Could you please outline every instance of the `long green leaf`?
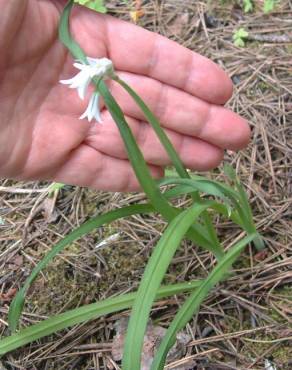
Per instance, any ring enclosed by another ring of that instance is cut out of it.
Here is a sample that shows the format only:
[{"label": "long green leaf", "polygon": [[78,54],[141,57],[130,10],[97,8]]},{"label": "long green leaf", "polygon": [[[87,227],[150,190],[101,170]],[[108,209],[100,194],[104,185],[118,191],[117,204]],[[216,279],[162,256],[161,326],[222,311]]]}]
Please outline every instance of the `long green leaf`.
[{"label": "long green leaf", "polygon": [[[162,128],[159,121],[146,104],[134,90],[125,82],[118,77],[114,79],[126,90],[140,108],[142,111],[145,117],[151,125],[160,141],[167,153],[178,174],[181,178],[190,179],[190,175],[185,168],[179,156],[165,132]],[[218,252],[219,259],[224,253],[220,243],[208,212],[202,212],[202,219],[204,223],[209,237],[213,245],[220,253],[220,257]],[[200,197],[197,190],[191,193],[194,202],[200,202]]]},{"label": "long green leaf", "polygon": [[165,178],[157,182],[161,185],[180,184],[180,185],[189,186],[194,188],[209,195],[212,195],[223,199],[226,204],[232,203],[236,211],[232,215],[232,220],[238,224],[246,230],[250,234],[256,233],[256,229],[253,222],[251,210],[246,211],[247,207],[249,207],[247,199],[245,193],[244,189],[241,187],[240,191],[236,191],[229,186],[213,180],[209,180],[199,176],[194,179],[182,179],[177,177]]},{"label": "long green leaf", "polygon": [[[132,293],[108,299],[77,308],[55,316],[26,328],[15,334],[0,340],[0,356],[19,348],[27,344],[63,329],[107,314],[120,311],[131,307],[136,297],[136,293]],[[201,284],[201,281],[193,281],[189,282],[166,286],[160,288],[156,296],[156,299],[194,290]]]},{"label": "long green leaf", "polygon": [[50,261],[68,245],[97,228],[103,225],[114,221],[120,218],[127,217],[135,214],[146,213],[153,211],[153,207],[148,204],[143,205],[133,205],[111,211],[103,215],[97,215],[74,230],[52,248],[50,252],[42,259],[32,271],[30,275],[26,280],[22,288],[18,292],[11,303],[8,317],[8,321],[10,329],[13,333],[15,331],[18,325],[21,313],[23,308],[25,296],[28,289],[31,285],[42,269],[46,267]]},{"label": "long green leaf", "polygon": [[[104,82],[101,82],[98,87],[99,91],[103,98],[106,106],[116,123],[119,129],[127,150],[129,159],[137,177],[142,187],[149,199],[151,203],[160,214],[169,222],[180,212],[169,204],[160,191],[158,186],[151,176],[149,170],[142,154],[136,142],[131,130],[126,121],[123,112],[111,94]],[[203,235],[196,224],[188,231],[188,237],[193,241],[208,250],[214,253],[217,259],[219,259],[224,255],[223,251],[218,243],[214,243],[213,236],[209,234],[205,227]]]},{"label": "long green leaf", "polygon": [[[227,218],[230,218],[233,222],[239,226],[244,229],[244,225],[241,219],[237,213],[237,212],[232,209],[229,205],[228,203],[222,204],[217,203],[215,210],[220,214]],[[167,190],[164,194],[167,199],[170,199],[175,198],[182,195],[188,194],[193,192],[193,186],[183,185],[179,185]],[[202,233],[204,232],[204,228],[201,232]],[[198,224],[195,225],[198,226]]]},{"label": "long green leaf", "polygon": [[257,250],[259,251],[265,248],[265,244],[260,234],[257,232],[256,227],[254,223],[251,209],[247,195],[243,187],[239,181],[237,181],[237,188],[241,198],[241,204],[242,204],[245,211],[247,223],[247,229],[248,227],[250,233],[256,233],[256,236],[253,242]]},{"label": "long green leaf", "polygon": [[151,370],[163,370],[167,354],[172,346],[174,345],[176,338],[176,334],[190,321],[192,317],[198,310],[200,305],[209,293],[212,288],[226,276],[226,274],[247,244],[254,240],[255,234],[242,238],[236,245],[232,247],[195,292],[191,294],[184,304],[180,309],[173,320],[165,335],[152,363]]},{"label": "long green leaf", "polygon": [[186,232],[203,211],[215,204],[215,202],[206,202],[202,204],[194,204],[191,208],[184,211],[173,220],[171,222],[163,234],[159,242],[156,246],[152,255],[148,262],[141,281],[134,304],[129,324],[125,343],[123,363],[123,370],[140,370],[140,362],[143,340],[152,304],[159,287],[170,263]]},{"label": "long green leaf", "polygon": [[264,242],[261,236],[257,231],[253,219],[252,211],[249,202],[247,195],[243,187],[238,178],[234,169],[230,165],[226,164],[224,167],[224,172],[230,179],[234,183],[240,198],[241,207],[238,209],[238,213],[244,218],[245,228],[250,233],[256,233],[256,236],[253,242],[257,250],[261,250],[265,248]]},{"label": "long green leaf", "polygon": [[195,179],[183,179],[176,177],[171,177],[169,178],[167,177],[158,181],[160,186],[165,185],[176,184],[188,186],[192,187],[195,189],[207,194],[212,195],[219,197],[228,202],[228,197],[233,203],[237,203],[240,199],[240,195],[230,187],[224,184],[214,181],[203,178]]}]

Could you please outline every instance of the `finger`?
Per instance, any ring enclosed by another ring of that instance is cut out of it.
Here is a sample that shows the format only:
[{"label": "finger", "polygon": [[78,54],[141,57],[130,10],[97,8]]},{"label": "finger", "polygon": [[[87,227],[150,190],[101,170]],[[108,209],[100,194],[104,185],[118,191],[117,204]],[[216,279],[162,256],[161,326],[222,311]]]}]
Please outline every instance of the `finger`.
[{"label": "finger", "polygon": [[[167,135],[172,142],[180,157],[186,167],[191,169],[203,171],[217,167],[220,163],[223,157],[223,151],[212,145],[199,139],[177,133],[170,130],[165,130]],[[112,157],[123,159],[127,158],[126,150],[120,135],[119,131],[109,113],[106,112],[102,114],[103,124],[97,124],[92,126],[85,141],[91,147]],[[151,126],[147,123],[139,121],[130,117],[126,117],[128,123],[131,128],[134,135],[147,163],[158,166],[164,167],[172,163],[155,134]]]},{"label": "finger", "polygon": [[[153,79],[128,73],[120,73],[121,78],[127,82],[143,99],[158,118],[162,126],[186,135],[199,138],[223,149],[236,150],[244,148],[250,140],[250,130],[249,126],[245,120],[231,111],[219,105],[213,105],[178,89],[161,83]],[[115,82],[111,82],[110,87],[113,94],[126,114],[140,120],[144,120],[144,116],[141,110],[125,90]]]},{"label": "finger", "polygon": [[[52,176],[51,180],[63,183],[86,187],[90,187],[99,190],[118,192],[136,191],[141,189],[130,164],[128,160],[113,158],[99,152],[91,147],[84,144],[72,151],[64,165]],[[163,176],[163,171],[161,168],[154,166],[149,166],[152,176],[159,178]]]},{"label": "finger", "polygon": [[164,37],[110,16],[105,16],[80,8],[73,14],[72,23],[72,30],[74,35],[89,56],[99,56],[102,49],[101,45],[106,45],[108,57],[113,60],[116,69],[151,77],[185,91],[204,100],[217,104],[224,104],[230,97],[232,93],[232,82],[223,70],[210,60]]}]

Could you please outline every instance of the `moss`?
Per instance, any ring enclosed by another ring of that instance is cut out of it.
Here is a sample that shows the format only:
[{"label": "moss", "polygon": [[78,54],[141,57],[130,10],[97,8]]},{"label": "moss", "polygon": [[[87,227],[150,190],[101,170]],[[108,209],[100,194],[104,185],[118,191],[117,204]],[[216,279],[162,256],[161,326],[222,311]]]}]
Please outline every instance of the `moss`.
[{"label": "moss", "polygon": [[[268,355],[279,369],[289,369],[288,363],[292,356],[292,351],[288,341],[279,342],[278,346],[271,352],[269,350],[276,342],[280,337],[279,331],[268,332],[258,331],[246,337],[243,335],[242,340],[243,345],[240,349],[240,353],[245,356],[249,356],[252,361],[254,355],[260,356],[263,353],[267,351]],[[245,315],[243,310],[243,319],[242,324],[236,317],[233,310],[231,310],[230,315],[226,315],[224,321],[226,333],[230,333],[240,331],[240,330],[251,329],[250,324],[250,314]],[[265,313],[282,327],[281,323],[287,327],[288,325],[286,320],[276,311],[272,308],[269,308],[269,311]],[[291,298],[291,289],[287,286],[277,289],[287,295],[289,295],[289,290],[290,290],[290,294],[289,298]]]},{"label": "moss", "polygon": [[257,84],[257,86],[261,91],[263,93],[269,90],[270,90],[270,86],[263,81],[259,81]]},{"label": "moss", "polygon": [[263,354],[264,352],[268,352],[267,357],[271,358],[273,362],[279,368],[288,370],[288,364],[291,359],[292,354],[291,347],[287,344],[282,343],[272,351],[268,351],[275,343],[264,343],[264,341],[271,341],[277,338],[267,335],[257,335],[253,342],[249,342],[245,341],[245,344],[241,351],[242,354],[250,353],[254,353],[259,356]]},{"label": "moss", "polygon": [[292,301],[292,287],[287,284],[288,285],[283,285],[283,286],[274,290],[274,294],[282,296],[284,296],[286,300],[287,299]]},{"label": "moss", "polygon": [[279,348],[275,349],[272,354],[275,362],[276,361],[280,365],[284,366],[287,365],[287,370],[288,370],[288,362],[291,360],[292,354],[291,346],[282,344]]},{"label": "moss", "polygon": [[[84,272],[58,257],[43,271],[45,279],[40,275],[30,290],[30,293],[27,299],[27,310],[50,316],[58,312],[66,305],[66,310],[81,304],[89,303],[109,294],[112,286],[128,286],[139,282],[141,272],[144,267],[148,257],[140,253],[141,247],[137,242],[122,243],[101,249],[99,252],[107,264],[101,267],[101,277],[94,279],[92,274]],[[86,257],[86,264],[93,269],[100,269],[100,260],[93,254]],[[65,255],[78,255],[80,251],[80,247],[74,243],[66,247]],[[117,229],[113,226],[108,226],[102,236],[103,239],[115,233]],[[40,259],[44,254],[43,248],[31,252]]]},{"label": "moss", "polygon": [[236,260],[233,266],[235,267],[233,268],[237,270],[244,269],[249,269],[250,267],[250,260],[249,256],[245,255],[241,255],[241,257]]},{"label": "moss", "polygon": [[94,300],[96,289],[96,282],[92,281],[89,281],[88,276],[82,274],[78,274],[71,265],[62,260],[56,262],[44,271],[46,279],[45,281],[43,277],[39,277],[31,289],[31,292],[27,299],[29,309],[35,311],[39,314],[44,314],[49,316],[58,312],[66,305],[66,309],[73,308],[77,306],[80,302],[83,303]]},{"label": "moss", "polygon": [[289,55],[292,54],[292,44],[290,43],[288,43],[285,45],[286,49],[286,50]]},{"label": "moss", "polygon": [[108,267],[103,276],[105,281],[109,284],[112,284],[117,278],[120,282],[124,280],[125,282],[137,274],[137,269],[140,273],[144,266],[147,258],[141,253],[139,253],[141,247],[137,243],[133,243],[129,243],[123,244],[109,248],[105,248],[100,252],[106,261]]}]

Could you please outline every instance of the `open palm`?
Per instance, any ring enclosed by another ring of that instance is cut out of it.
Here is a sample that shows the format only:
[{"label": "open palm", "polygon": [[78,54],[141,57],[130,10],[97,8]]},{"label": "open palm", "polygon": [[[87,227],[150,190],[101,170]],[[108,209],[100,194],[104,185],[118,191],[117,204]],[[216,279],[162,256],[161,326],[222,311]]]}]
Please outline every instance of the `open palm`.
[{"label": "open palm", "polygon": [[[138,185],[117,129],[105,108],[102,112],[103,124],[78,119],[86,108],[87,100],[81,101],[76,92],[60,84],[58,80],[72,77],[77,72],[72,65],[73,60],[57,39],[57,26],[64,1],[35,0],[11,1],[0,0],[2,16],[0,27],[0,130],[0,177],[20,179],[45,179],[110,191],[125,191],[137,189]],[[247,144],[250,133],[247,123],[238,116],[222,106],[230,97],[232,92],[231,82],[222,70],[209,60],[169,40],[135,26],[108,16],[98,14],[77,6],[72,13],[72,33],[90,57],[107,57],[112,59],[117,72],[125,80],[141,95],[158,117],[186,166],[192,169],[206,170],[218,165],[222,159],[224,149],[238,150]],[[123,110],[154,176],[161,176],[164,168],[170,161],[138,108],[116,83],[110,82],[110,88]]]}]

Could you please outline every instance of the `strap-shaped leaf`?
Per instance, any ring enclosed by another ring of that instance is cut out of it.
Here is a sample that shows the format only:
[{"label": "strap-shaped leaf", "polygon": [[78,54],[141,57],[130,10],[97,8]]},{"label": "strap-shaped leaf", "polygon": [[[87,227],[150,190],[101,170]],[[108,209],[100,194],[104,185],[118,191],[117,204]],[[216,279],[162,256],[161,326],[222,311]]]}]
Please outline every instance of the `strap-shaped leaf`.
[{"label": "strap-shaped leaf", "polygon": [[222,280],[223,280],[229,270],[247,244],[254,240],[255,234],[253,234],[244,238],[237,243],[228,252],[212,271],[196,291],[192,293],[180,309],[173,320],[165,335],[154,359],[151,370],[163,370],[167,354],[172,346],[174,345],[176,338],[176,334],[190,321],[192,317],[198,310],[202,302],[206,297],[214,286]]},{"label": "strap-shaped leaf", "polygon": [[[0,340],[0,356],[19,348],[27,344],[63,329],[108,314],[120,311],[131,307],[136,296],[136,293],[131,293],[83,306],[55,316],[24,329],[15,334]],[[192,291],[198,287],[201,283],[201,281],[198,280],[194,281],[166,286],[160,288],[156,296],[157,299],[185,292]]]},{"label": "strap-shaped leaf", "polygon": [[[137,104],[152,127],[157,136],[169,157],[178,174],[181,178],[190,179],[190,176],[188,172],[185,168],[179,156],[171,142],[165,132],[162,128],[159,121],[147,105],[139,95],[124,81],[118,77],[114,79],[125,89]],[[217,251],[216,257],[219,259],[224,255],[223,250],[219,241],[214,227],[209,216],[208,212],[202,212],[202,219],[205,225],[208,235],[213,246]],[[200,201],[200,196],[198,191],[194,189],[191,195],[195,203]]]},{"label": "strap-shaped leaf", "polygon": [[148,262],[141,281],[133,307],[128,327],[124,351],[123,366],[123,370],[140,370],[140,363],[143,340],[153,301],[164,276],[171,261],[185,234],[201,213],[205,211],[208,207],[212,207],[216,202],[206,202],[194,205],[173,219],[163,234],[160,240],[156,246]]}]

